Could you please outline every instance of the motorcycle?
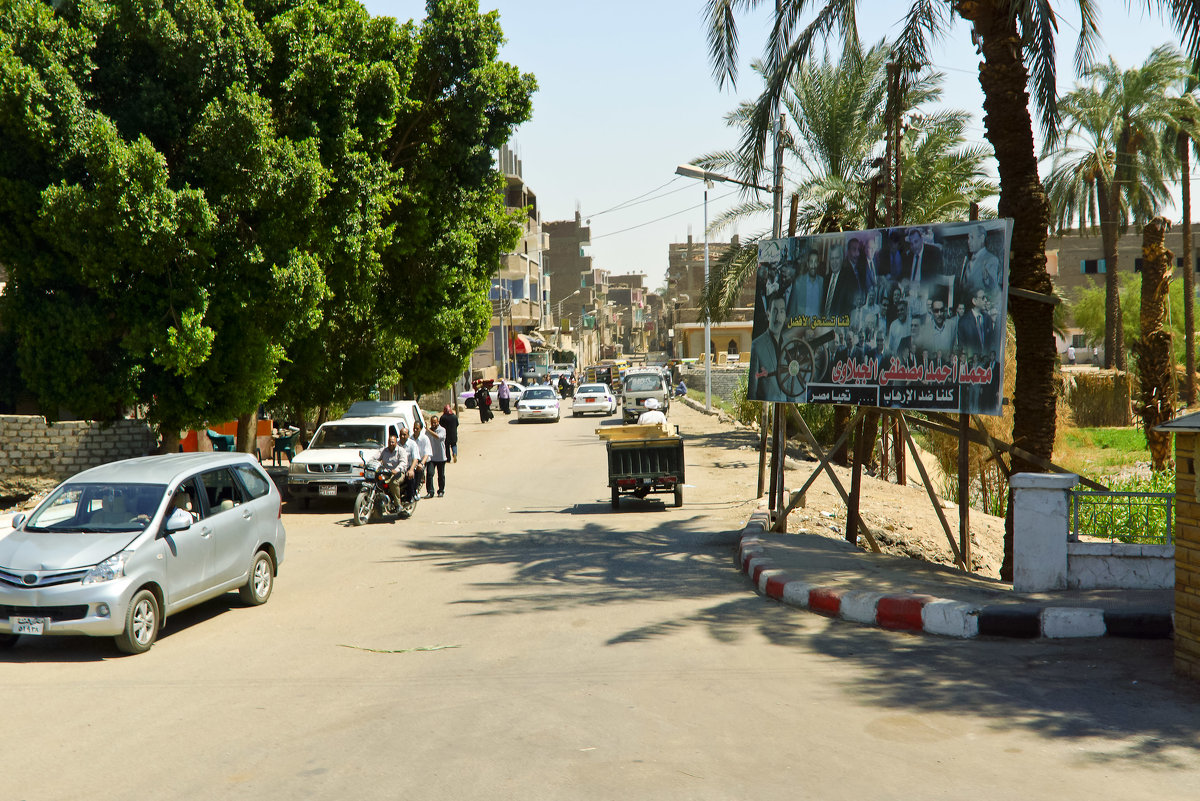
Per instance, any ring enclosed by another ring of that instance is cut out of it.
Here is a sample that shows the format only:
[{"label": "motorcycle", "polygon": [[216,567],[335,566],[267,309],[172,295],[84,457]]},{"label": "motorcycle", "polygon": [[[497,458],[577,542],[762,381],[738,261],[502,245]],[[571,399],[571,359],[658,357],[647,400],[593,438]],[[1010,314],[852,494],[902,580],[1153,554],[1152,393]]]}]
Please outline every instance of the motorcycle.
[{"label": "motorcycle", "polygon": [[380,471],[380,461],[373,459],[367,462],[364,458],[364,477],[354,504],[353,523],[359,527],[374,519],[393,514],[404,520],[411,516],[419,500],[419,492],[397,504],[390,490],[390,485],[393,480],[405,481],[403,475],[398,478],[392,471]]}]

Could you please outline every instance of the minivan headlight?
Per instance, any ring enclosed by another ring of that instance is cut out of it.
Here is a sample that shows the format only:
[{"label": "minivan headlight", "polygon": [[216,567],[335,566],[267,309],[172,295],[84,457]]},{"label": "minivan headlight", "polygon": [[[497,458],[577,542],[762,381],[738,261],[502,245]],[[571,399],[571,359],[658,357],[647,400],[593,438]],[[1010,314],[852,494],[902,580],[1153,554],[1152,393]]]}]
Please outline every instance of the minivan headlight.
[{"label": "minivan headlight", "polygon": [[80,582],[85,585],[101,583],[125,576],[125,565],[134,552],[126,550],[114,555],[93,567]]}]

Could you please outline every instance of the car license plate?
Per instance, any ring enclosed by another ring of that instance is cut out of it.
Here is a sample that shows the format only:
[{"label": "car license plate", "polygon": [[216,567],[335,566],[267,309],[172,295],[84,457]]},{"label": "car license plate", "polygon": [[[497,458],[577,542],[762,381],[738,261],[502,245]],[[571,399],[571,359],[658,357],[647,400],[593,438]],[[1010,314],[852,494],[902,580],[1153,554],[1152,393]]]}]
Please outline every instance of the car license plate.
[{"label": "car license plate", "polygon": [[588,403],[592,403],[596,402],[596,398],[587,398],[585,402]]},{"label": "car license plate", "polygon": [[320,484],[318,487],[318,494],[322,496],[337,496],[337,489],[336,485],[330,484]]},{"label": "car license plate", "polygon": [[10,617],[10,624],[12,628],[12,633],[16,635],[43,635],[46,623],[50,622],[48,618],[19,617]]}]

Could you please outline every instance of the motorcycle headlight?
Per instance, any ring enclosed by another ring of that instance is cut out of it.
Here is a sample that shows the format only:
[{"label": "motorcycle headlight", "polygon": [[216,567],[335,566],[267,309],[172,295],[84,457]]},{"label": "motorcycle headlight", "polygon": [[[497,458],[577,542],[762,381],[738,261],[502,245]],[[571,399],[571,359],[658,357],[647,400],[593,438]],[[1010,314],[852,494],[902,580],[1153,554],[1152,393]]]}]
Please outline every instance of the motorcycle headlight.
[{"label": "motorcycle headlight", "polygon": [[93,567],[80,582],[85,585],[100,583],[116,579],[124,576],[126,563],[133,553],[132,551],[123,551],[116,554]]}]

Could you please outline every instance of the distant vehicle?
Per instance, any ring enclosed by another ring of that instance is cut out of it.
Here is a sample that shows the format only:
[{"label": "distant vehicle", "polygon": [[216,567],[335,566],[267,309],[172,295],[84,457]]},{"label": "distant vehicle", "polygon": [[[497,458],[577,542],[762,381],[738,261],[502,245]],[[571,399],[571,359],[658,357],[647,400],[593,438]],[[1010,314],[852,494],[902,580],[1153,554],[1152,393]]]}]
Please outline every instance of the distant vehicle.
[{"label": "distant vehicle", "polygon": [[[509,386],[510,392],[510,402],[515,404],[521,397],[526,388],[519,383],[511,380],[506,380]],[[476,407],[473,389],[460,393],[459,398],[460,402],[468,409],[473,409]],[[499,409],[498,398],[498,381],[488,390],[492,400],[493,409]]]},{"label": "distant vehicle", "polygon": [[168,616],[237,588],[246,605],[260,605],[269,600],[279,565],[283,563],[286,535],[280,516],[281,495],[253,456],[239,453],[179,453],[118,461],[86,470],[59,485],[28,517],[20,513],[12,519],[13,531],[0,540],[0,604],[6,611],[0,619],[0,645],[11,646],[19,636],[73,635],[113,636],[118,649],[132,655],[150,650]]},{"label": "distant vehicle", "polygon": [[645,402],[652,397],[657,400],[661,411],[668,413],[671,396],[668,381],[658,368],[632,368],[627,371],[622,389],[623,423],[635,422],[646,409]]},{"label": "distant vehicle", "polygon": [[559,422],[560,418],[560,403],[557,393],[553,388],[546,386],[534,386],[526,389],[521,399],[517,402],[516,407],[519,422],[538,419]]},{"label": "distant vehicle", "polygon": [[572,408],[572,416],[577,416],[587,413],[599,413],[609,416],[615,414],[617,407],[617,400],[607,385],[602,383],[581,384],[575,391]]}]

